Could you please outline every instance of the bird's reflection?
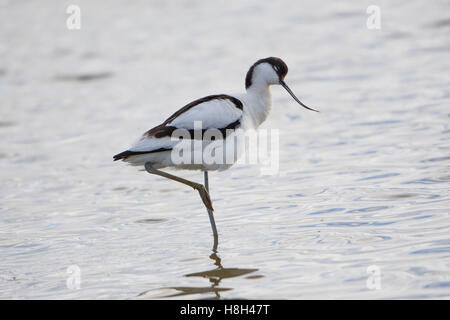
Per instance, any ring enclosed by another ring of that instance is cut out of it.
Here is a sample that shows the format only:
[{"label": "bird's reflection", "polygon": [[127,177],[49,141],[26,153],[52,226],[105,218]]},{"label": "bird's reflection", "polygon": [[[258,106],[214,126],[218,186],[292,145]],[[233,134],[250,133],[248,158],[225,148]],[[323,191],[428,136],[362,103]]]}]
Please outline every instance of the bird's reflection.
[{"label": "bird's reflection", "polygon": [[[222,279],[232,278],[242,276],[259,270],[257,269],[227,268],[223,267],[222,260],[219,256],[217,250],[219,241],[218,236],[214,236],[214,245],[213,243],[212,254],[208,257],[213,260],[216,267],[214,269],[186,274],[185,277],[197,277],[208,278],[210,286],[200,287],[176,287],[164,288],[167,289],[176,290],[170,294],[161,296],[158,298],[167,298],[191,295],[201,295],[210,293],[214,295],[206,299],[221,299],[221,292],[233,290],[231,288],[221,287],[219,286]],[[149,291],[139,294],[139,296],[146,295]]]}]

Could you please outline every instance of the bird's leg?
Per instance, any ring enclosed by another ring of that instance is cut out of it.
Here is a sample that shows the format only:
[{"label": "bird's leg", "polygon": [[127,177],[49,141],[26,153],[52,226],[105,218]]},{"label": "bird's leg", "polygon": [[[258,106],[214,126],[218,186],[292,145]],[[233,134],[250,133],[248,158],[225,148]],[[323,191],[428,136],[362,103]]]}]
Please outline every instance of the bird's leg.
[{"label": "bird's leg", "polygon": [[[147,172],[153,174],[161,176],[184,184],[189,186],[198,191],[202,200],[208,211],[211,211],[210,220],[212,213],[213,209],[211,200],[209,195],[207,191],[203,185],[198,183],[193,182],[165,172],[155,169],[149,162],[145,163],[145,168]],[[215,229],[215,223],[213,227],[213,233]]]},{"label": "bird's leg", "polygon": [[[211,226],[213,231],[214,239],[214,244],[213,251],[216,251],[217,249],[218,239],[218,235],[214,217],[212,210],[211,211],[208,207],[207,210],[209,217]],[[204,173],[204,185],[209,196],[209,186],[208,171],[205,170]]]}]

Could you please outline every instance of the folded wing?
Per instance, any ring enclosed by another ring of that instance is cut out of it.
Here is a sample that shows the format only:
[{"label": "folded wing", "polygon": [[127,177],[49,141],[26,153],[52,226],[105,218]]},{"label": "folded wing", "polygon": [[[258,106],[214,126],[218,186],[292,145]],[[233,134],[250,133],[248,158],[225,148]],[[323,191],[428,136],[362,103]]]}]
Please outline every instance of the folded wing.
[{"label": "folded wing", "polygon": [[179,129],[191,130],[196,129],[201,125],[201,130],[213,129],[217,129],[222,131],[239,127],[243,111],[243,105],[241,101],[233,96],[225,95],[212,95],[194,101],[181,108],[167,119],[161,124],[147,131],[143,135],[132,147],[125,151],[114,156],[114,160],[125,159],[130,156],[163,151],[170,151],[177,141],[172,141],[171,136],[174,130]]}]

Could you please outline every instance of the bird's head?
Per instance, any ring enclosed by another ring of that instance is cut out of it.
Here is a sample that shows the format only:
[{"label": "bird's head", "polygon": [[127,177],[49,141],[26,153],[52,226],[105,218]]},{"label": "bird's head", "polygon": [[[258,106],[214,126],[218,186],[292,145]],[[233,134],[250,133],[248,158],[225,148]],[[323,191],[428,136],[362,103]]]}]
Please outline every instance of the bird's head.
[{"label": "bird's head", "polygon": [[279,58],[275,57],[270,57],[259,60],[252,65],[247,73],[245,82],[247,91],[250,87],[262,85],[265,86],[270,85],[274,85],[278,84],[284,87],[293,98],[298,103],[305,108],[314,111],[318,112],[318,111],[308,107],[301,102],[294,94],[287,85],[284,80],[284,79],[288,72],[288,68],[284,61]]}]

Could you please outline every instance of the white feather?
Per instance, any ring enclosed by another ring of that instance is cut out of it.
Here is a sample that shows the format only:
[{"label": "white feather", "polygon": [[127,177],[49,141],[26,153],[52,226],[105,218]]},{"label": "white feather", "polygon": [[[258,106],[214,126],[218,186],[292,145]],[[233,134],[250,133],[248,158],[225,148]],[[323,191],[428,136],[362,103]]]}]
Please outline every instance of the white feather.
[{"label": "white feather", "polygon": [[171,141],[171,137],[156,138],[154,137],[142,136],[134,145],[127,150],[134,151],[151,151],[163,148],[168,149],[172,148],[176,141]]},{"label": "white feather", "polygon": [[219,129],[227,127],[230,124],[238,120],[242,115],[242,110],[237,108],[235,104],[228,99],[215,99],[201,103],[193,107],[180,115],[171,122],[166,125],[170,126],[174,126],[178,128],[193,129],[194,127],[194,121],[202,121],[202,129],[209,129],[214,128]]},{"label": "white feather", "polygon": [[[218,129],[225,128],[235,121],[240,120],[242,129],[246,130],[258,128],[261,123],[265,121],[271,109],[271,95],[269,89],[269,85],[277,83],[276,74],[268,64],[264,63],[255,68],[255,72],[252,80],[252,84],[244,94],[231,95],[243,102],[243,110],[237,108],[235,104],[228,99],[216,99],[204,102],[197,105],[186,111],[167,124],[167,126],[173,126],[177,128],[194,129],[194,122],[201,121],[202,129]],[[131,156],[126,158],[125,161],[133,165],[142,165],[147,162],[152,163],[155,168],[173,167],[178,169],[201,170],[224,170],[229,168],[233,164],[190,164],[186,165],[173,163],[171,151],[165,151]],[[171,149],[175,148],[179,141],[168,137],[159,138],[149,137],[144,135],[128,150],[133,151],[152,151],[164,148]],[[243,152],[239,149],[238,156]],[[203,143],[202,148],[208,145]]]}]

